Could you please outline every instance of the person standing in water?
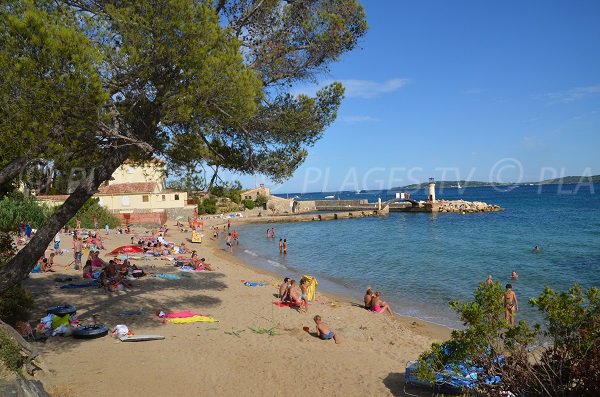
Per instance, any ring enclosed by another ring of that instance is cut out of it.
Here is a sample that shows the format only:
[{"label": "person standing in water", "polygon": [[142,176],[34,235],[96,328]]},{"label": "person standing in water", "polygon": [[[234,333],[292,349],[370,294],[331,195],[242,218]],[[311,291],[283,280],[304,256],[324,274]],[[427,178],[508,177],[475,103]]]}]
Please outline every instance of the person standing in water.
[{"label": "person standing in water", "polygon": [[269,228],[268,227],[266,235],[267,239],[270,239],[271,235],[271,229]]},{"label": "person standing in water", "polygon": [[514,316],[518,309],[518,301],[515,293],[512,289],[512,284],[506,284],[506,290],[503,297],[503,302],[505,306],[505,316],[506,320],[511,326],[515,326],[515,320]]},{"label": "person standing in water", "polygon": [[283,241],[283,254],[287,254],[287,242],[285,238]]},{"label": "person standing in water", "polygon": [[283,253],[283,239],[280,238],[279,243],[279,250],[280,254]]}]

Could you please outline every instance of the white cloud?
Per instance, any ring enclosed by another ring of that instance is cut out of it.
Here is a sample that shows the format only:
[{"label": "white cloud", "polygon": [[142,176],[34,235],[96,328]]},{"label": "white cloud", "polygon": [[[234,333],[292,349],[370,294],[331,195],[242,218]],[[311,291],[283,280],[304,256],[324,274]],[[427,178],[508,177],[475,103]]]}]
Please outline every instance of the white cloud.
[{"label": "white cloud", "polygon": [[321,88],[330,84],[336,81],[341,82],[345,89],[345,98],[353,98],[372,99],[388,93],[394,92],[410,83],[409,79],[396,78],[381,82],[370,80],[351,79],[343,80],[328,80],[320,82],[317,86],[309,86],[299,87],[292,92],[293,95],[304,94],[312,96]]},{"label": "white cloud", "polygon": [[589,85],[591,86],[576,87],[566,91],[555,92],[546,94],[546,98],[550,99],[551,103],[568,103],[576,101],[592,95],[600,94],[600,85]]},{"label": "white cloud", "polygon": [[368,99],[377,97],[384,94],[396,91],[409,83],[410,79],[403,79],[397,78],[382,82],[378,82],[369,80],[360,80],[354,79],[341,81],[346,90],[345,93],[347,98],[359,98]]},{"label": "white cloud", "polygon": [[543,145],[541,141],[534,137],[526,136],[524,136],[521,141],[522,145],[526,148],[533,148],[542,147]]},{"label": "white cloud", "polygon": [[380,120],[371,116],[365,115],[352,115],[348,116],[342,116],[341,119],[344,122],[352,124],[356,123],[369,122],[375,122],[380,121]]}]

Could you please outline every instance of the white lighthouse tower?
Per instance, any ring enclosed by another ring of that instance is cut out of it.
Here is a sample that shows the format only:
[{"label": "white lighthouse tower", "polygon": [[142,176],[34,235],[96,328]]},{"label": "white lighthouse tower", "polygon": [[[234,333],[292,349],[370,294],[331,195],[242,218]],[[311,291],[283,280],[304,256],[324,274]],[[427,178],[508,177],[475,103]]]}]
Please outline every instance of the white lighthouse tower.
[{"label": "white lighthouse tower", "polygon": [[434,203],[436,202],[435,189],[435,183],[434,178],[429,178],[428,193],[428,200],[429,202]]}]

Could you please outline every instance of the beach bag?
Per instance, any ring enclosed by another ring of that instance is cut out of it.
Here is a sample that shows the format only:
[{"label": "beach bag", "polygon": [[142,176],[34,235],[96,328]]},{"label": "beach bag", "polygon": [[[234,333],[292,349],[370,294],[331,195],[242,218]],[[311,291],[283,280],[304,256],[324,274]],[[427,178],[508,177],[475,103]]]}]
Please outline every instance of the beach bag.
[{"label": "beach bag", "polygon": [[141,269],[135,269],[133,270],[132,271],[132,276],[135,278],[139,278],[145,276],[145,274],[143,270]]}]

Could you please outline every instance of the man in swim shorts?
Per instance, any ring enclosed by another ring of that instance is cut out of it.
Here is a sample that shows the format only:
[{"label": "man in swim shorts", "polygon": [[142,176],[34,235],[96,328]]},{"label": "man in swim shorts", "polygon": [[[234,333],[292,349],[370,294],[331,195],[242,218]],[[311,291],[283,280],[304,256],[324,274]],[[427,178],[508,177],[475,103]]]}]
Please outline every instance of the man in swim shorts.
[{"label": "man in swim shorts", "polygon": [[330,330],[328,326],[324,323],[322,321],[320,315],[315,315],[314,319],[316,326],[316,332],[318,337],[323,340],[328,340],[333,339],[337,345],[341,342],[338,339],[338,338],[334,332]]}]

